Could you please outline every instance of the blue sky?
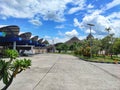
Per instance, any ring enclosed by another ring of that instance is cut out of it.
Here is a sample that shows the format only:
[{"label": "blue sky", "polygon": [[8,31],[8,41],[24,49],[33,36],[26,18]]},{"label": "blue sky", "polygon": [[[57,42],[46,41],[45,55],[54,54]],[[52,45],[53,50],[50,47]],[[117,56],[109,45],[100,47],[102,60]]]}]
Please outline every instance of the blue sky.
[{"label": "blue sky", "polygon": [[0,0],[0,26],[9,25],[18,25],[20,28],[20,32],[31,32],[33,36],[38,35],[40,39],[41,38],[47,39],[50,43],[54,40],[54,43],[60,42],[64,42],[71,38],[71,37],[76,36],[81,40],[86,38],[86,36],[90,33],[89,26],[86,24],[90,23],[95,25],[92,29],[92,33],[94,37],[99,38],[103,38],[107,33],[105,30],[105,28],[111,27],[111,29],[110,33],[114,33],[116,37],[120,37],[120,0]]}]

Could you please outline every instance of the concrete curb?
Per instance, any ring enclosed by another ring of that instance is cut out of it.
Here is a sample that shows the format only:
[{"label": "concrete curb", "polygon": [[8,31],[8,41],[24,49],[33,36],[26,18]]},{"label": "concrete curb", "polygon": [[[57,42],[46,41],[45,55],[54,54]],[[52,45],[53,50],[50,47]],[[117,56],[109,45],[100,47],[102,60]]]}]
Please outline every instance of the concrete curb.
[{"label": "concrete curb", "polygon": [[117,63],[113,62],[109,62],[97,61],[91,61],[86,59],[80,58],[82,60],[89,62],[100,63],[113,64],[120,64],[120,62]]}]

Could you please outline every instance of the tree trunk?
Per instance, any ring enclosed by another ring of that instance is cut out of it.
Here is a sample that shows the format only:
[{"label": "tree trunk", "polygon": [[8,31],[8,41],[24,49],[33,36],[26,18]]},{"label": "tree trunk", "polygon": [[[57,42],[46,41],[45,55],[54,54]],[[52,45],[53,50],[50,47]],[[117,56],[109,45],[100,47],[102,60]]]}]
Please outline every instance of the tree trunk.
[{"label": "tree trunk", "polygon": [[11,84],[13,80],[14,76],[12,75],[9,81],[6,85],[7,86],[5,86],[0,90],[7,90],[7,89]]}]

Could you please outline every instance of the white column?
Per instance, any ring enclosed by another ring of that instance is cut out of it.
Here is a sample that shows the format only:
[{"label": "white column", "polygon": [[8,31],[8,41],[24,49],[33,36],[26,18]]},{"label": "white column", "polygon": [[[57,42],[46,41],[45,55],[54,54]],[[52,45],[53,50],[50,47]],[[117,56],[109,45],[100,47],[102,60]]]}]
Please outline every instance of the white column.
[{"label": "white column", "polygon": [[14,41],[13,44],[13,49],[16,50],[16,41]]}]

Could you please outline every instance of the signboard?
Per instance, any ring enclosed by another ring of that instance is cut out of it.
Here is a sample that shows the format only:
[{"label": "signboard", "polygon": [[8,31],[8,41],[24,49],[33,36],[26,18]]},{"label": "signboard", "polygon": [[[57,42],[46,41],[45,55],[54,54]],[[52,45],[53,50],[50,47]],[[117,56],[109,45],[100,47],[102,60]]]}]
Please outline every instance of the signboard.
[{"label": "signboard", "polygon": [[4,32],[0,32],[0,37],[5,37],[6,35],[6,33]]}]

